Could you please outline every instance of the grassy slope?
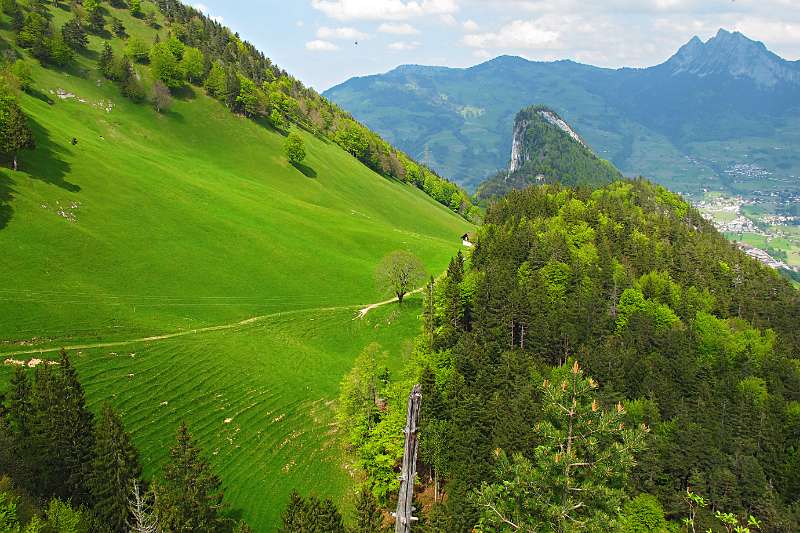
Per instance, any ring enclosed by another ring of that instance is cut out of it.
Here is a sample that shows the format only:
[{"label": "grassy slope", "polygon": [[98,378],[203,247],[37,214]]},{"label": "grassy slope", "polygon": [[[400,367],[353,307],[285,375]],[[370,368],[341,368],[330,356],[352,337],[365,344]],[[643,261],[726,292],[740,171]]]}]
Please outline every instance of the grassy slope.
[{"label": "grassy slope", "polygon": [[[442,271],[469,225],[413,188],[376,175],[335,146],[305,133],[311,178],[287,164],[282,154],[284,136],[264,126],[233,116],[199,90],[187,90],[166,116],[125,100],[111,83],[99,79],[90,54],[68,73],[35,68],[35,87],[55,102],[24,95],[21,104],[33,121],[39,149],[22,157],[23,174],[0,170],[0,273],[0,355],[24,348],[135,338],[239,321],[254,316],[301,309],[309,312],[282,315],[240,328],[124,347],[115,352],[136,357],[114,356],[110,350],[83,350],[77,361],[93,404],[109,399],[122,410],[146,461],[161,462],[179,419],[186,418],[217,466],[231,502],[261,531],[272,527],[291,487],[342,497],[348,483],[336,442],[327,434],[331,400],[357,352],[374,339],[386,344],[394,355],[418,327],[413,305],[386,325],[391,309],[380,310],[367,324],[351,321],[356,305],[381,300],[372,283],[373,266],[389,251],[405,247],[420,256],[432,273]],[[122,11],[113,10],[129,29],[150,41],[153,33]],[[60,88],[77,96],[65,101],[50,93]],[[0,382],[8,379],[10,367],[0,367]],[[92,37],[92,52],[100,51],[101,41]],[[61,208],[75,218],[73,222],[57,213]]]}]

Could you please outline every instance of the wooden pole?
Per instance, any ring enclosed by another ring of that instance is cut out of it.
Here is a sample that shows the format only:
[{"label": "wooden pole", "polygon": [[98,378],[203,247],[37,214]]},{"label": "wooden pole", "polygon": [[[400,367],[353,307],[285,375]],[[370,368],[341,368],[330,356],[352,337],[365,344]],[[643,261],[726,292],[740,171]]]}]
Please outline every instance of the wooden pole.
[{"label": "wooden pole", "polygon": [[405,441],[403,461],[400,479],[400,485],[397,510],[393,515],[396,520],[395,533],[411,533],[411,523],[419,519],[413,516],[413,491],[416,472],[416,464],[418,448],[418,423],[421,398],[420,385],[416,384],[409,395],[407,414],[407,423],[404,430],[405,436]]}]

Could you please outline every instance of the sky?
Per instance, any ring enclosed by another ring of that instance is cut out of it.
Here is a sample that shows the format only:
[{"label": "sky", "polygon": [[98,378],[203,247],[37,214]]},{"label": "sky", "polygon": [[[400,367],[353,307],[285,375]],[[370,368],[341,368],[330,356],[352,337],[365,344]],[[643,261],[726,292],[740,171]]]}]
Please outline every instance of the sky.
[{"label": "sky", "polygon": [[754,40],[763,41],[772,51],[789,60],[800,60],[800,0],[204,0],[200,2],[186,1],[219,20],[259,48],[279,66],[321,92],[352,77],[385,72],[401,64],[414,64],[467,67],[507,53],[535,60],[569,59],[602,67],[647,67],[663,62],[695,34],[705,41],[721,28],[740,31]]}]

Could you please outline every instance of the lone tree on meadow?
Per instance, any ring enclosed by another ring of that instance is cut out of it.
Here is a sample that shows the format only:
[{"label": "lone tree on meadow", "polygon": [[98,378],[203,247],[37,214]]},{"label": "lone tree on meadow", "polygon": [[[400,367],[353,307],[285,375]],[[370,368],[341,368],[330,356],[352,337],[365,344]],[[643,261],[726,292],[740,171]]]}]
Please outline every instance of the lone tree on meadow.
[{"label": "lone tree on meadow", "polygon": [[379,290],[397,295],[398,302],[402,304],[403,299],[407,293],[420,285],[425,279],[427,275],[424,266],[419,258],[410,252],[398,250],[384,257],[375,272],[375,282]]},{"label": "lone tree on meadow", "polygon": [[35,143],[32,131],[28,123],[27,118],[17,103],[15,98],[7,87],[0,87],[0,152],[11,160],[14,171],[18,170],[18,155],[21,150],[35,148]]},{"label": "lone tree on meadow", "polygon": [[298,165],[305,159],[306,153],[303,139],[297,133],[290,133],[287,138],[284,147],[286,156],[289,162],[293,165]]}]

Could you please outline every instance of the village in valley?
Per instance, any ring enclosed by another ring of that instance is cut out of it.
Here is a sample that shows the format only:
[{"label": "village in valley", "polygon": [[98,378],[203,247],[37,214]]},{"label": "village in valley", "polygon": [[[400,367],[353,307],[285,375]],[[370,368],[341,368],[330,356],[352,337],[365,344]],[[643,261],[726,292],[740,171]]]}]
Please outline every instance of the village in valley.
[{"label": "village in valley", "polygon": [[742,196],[732,196],[717,192],[706,192],[702,198],[694,203],[704,217],[713,223],[717,229],[738,245],[746,254],[777,270],[783,270],[793,274],[800,274],[800,215],[795,211],[800,202],[800,193],[793,191],[771,191],[764,193],[758,193],[746,198]]}]

